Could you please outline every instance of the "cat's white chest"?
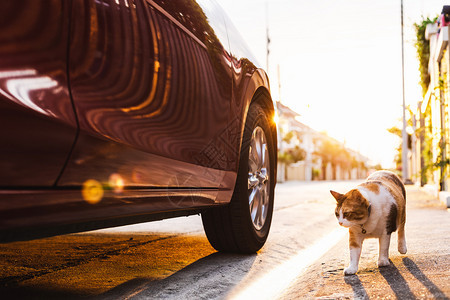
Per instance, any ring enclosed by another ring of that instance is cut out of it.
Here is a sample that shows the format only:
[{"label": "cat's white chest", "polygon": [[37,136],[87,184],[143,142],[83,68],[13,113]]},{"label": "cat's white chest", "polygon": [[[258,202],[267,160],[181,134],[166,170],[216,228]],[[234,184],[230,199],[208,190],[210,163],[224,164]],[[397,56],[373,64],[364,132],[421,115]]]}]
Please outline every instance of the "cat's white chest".
[{"label": "cat's white chest", "polygon": [[378,194],[365,190],[361,190],[361,193],[368,199],[371,204],[371,213],[364,227],[367,233],[367,237],[379,237],[386,233],[386,226],[387,218],[390,209],[392,205],[396,205],[395,200],[391,194],[384,188],[380,188],[380,190]]},{"label": "cat's white chest", "polygon": [[366,230],[367,232],[366,236],[370,238],[378,238],[384,234],[385,230],[385,224],[381,224],[384,222],[380,222],[375,226],[369,231]]}]

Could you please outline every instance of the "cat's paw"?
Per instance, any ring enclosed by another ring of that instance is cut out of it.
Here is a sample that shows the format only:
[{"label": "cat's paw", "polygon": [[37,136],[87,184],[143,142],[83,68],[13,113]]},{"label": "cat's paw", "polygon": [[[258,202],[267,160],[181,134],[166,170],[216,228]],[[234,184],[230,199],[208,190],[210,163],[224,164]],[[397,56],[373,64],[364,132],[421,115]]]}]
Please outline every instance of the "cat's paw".
[{"label": "cat's paw", "polygon": [[407,252],[407,250],[406,243],[403,243],[399,242],[398,246],[398,250],[400,254],[406,254]]},{"label": "cat's paw", "polygon": [[390,264],[390,262],[388,258],[379,258],[378,263],[378,267],[382,267],[389,266]]},{"label": "cat's paw", "polygon": [[351,266],[347,267],[344,271],[344,275],[353,275],[357,272],[358,268],[356,267]]}]

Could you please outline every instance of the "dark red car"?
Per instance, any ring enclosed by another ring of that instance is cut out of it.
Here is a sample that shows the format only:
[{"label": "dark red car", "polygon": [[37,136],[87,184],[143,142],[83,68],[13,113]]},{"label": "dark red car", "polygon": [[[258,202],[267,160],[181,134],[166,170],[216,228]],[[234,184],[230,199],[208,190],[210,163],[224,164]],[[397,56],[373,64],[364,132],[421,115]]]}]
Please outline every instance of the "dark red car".
[{"label": "dark red car", "polygon": [[254,252],[262,247],[267,237],[272,217],[277,160],[277,134],[267,75],[256,65],[242,40],[217,4],[210,0],[5,0],[1,2],[0,19],[0,241],[6,242],[201,213],[206,234],[213,247],[221,251]]}]

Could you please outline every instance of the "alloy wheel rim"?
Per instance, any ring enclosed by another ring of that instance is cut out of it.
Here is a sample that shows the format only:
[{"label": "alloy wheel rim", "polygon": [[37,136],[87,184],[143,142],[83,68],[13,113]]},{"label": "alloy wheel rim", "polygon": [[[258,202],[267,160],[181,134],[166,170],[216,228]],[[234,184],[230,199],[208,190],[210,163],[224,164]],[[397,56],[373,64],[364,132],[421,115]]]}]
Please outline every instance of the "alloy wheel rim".
[{"label": "alloy wheel rim", "polygon": [[261,127],[257,126],[254,130],[252,134],[249,150],[249,160],[248,183],[248,200],[251,218],[255,229],[260,230],[264,225],[267,218],[270,194],[270,162],[269,151],[266,137],[264,131]]}]

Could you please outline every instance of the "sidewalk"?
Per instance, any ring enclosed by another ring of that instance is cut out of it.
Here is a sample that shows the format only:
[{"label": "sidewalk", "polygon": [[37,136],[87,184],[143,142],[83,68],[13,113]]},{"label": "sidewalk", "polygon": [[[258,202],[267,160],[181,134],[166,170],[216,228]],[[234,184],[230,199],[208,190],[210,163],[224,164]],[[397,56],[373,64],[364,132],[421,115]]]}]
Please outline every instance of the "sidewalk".
[{"label": "sidewalk", "polygon": [[379,269],[377,265],[378,249],[378,241],[373,239],[364,242],[358,274],[351,276],[343,276],[343,269],[347,266],[349,259],[348,243],[346,239],[339,243],[306,272],[306,276],[295,283],[295,290],[303,292],[295,292],[293,288],[282,297],[282,299],[425,299],[450,299],[450,212],[441,203],[418,187],[407,186],[407,220],[406,233],[408,252],[405,256],[397,253],[397,235],[393,234],[391,242],[390,252],[391,266]]}]

